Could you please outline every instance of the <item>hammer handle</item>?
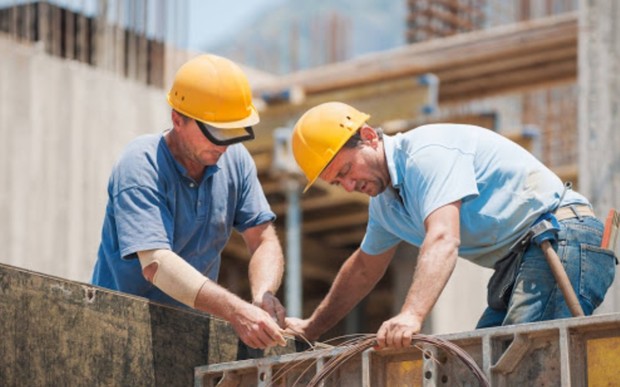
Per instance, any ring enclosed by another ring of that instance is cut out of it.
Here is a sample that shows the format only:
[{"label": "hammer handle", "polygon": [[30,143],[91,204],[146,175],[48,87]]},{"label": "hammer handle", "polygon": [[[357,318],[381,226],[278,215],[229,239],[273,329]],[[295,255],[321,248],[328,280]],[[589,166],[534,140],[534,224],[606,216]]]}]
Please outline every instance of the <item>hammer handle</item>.
[{"label": "hammer handle", "polygon": [[585,316],[583,311],[560,259],[548,240],[541,243],[541,247],[551,270],[560,289],[571,312],[574,317]]}]

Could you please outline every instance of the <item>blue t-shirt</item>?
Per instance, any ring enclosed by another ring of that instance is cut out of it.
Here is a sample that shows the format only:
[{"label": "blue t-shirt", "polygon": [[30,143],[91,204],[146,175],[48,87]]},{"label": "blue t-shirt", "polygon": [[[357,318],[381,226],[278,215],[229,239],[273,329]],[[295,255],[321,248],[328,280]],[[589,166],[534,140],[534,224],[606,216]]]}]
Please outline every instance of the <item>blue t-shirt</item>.
[{"label": "blue t-shirt", "polygon": [[[436,209],[456,201],[461,200],[459,256],[486,267],[491,267],[534,222],[540,215],[554,209],[558,204],[564,188],[562,181],[530,153],[513,142],[490,130],[470,125],[446,124],[434,124],[423,126],[395,136],[384,136],[385,152],[392,184],[388,189],[370,200],[369,217],[366,234],[361,246],[362,250],[369,254],[379,254],[403,240],[420,247],[425,236],[424,220]],[[589,204],[586,198],[574,191],[568,190],[561,205],[578,203]]]},{"label": "blue t-shirt", "polygon": [[112,171],[108,186],[108,200],[102,232],[102,237],[92,279],[93,284],[137,295],[168,304],[182,305],[145,280],[136,252],[153,249],[169,249],[173,251],[210,279],[216,282],[219,273],[221,254],[234,228],[240,232],[275,219],[259,183],[255,165],[247,149],[241,144],[230,146],[214,166],[207,167],[201,181],[194,181],[183,166],[175,160],[166,143],[163,134],[140,136],[128,145]]}]

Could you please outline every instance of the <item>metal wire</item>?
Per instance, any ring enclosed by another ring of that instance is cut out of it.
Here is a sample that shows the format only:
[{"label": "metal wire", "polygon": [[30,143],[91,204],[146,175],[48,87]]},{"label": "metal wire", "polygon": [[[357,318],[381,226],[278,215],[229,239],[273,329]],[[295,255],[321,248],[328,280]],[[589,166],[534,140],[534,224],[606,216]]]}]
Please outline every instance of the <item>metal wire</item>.
[{"label": "metal wire", "polygon": [[[340,367],[349,360],[364,351],[377,345],[376,339],[376,335],[362,335],[360,338],[352,340],[339,346],[346,349],[326,362],[323,368],[305,385],[311,387],[318,386],[325,381]],[[411,345],[416,348],[423,350],[416,344],[421,343],[428,344],[443,349],[450,355],[455,357],[461,361],[474,376],[478,381],[480,386],[489,387],[490,383],[484,373],[473,359],[467,352],[457,345],[446,340],[433,336],[421,334],[413,334]],[[302,373],[292,385],[297,386],[303,375]]]}]

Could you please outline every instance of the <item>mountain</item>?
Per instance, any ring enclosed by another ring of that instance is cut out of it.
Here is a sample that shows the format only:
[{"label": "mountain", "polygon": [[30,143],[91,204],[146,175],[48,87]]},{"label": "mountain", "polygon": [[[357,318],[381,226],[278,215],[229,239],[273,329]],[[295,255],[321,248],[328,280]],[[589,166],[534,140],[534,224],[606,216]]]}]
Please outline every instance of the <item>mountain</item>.
[{"label": "mountain", "polygon": [[349,59],[369,52],[385,50],[405,44],[406,10],[406,0],[316,0],[312,1],[286,0],[265,10],[233,34],[226,37],[216,44],[203,48],[206,51],[222,55],[249,66],[273,73],[280,74],[328,63]]}]

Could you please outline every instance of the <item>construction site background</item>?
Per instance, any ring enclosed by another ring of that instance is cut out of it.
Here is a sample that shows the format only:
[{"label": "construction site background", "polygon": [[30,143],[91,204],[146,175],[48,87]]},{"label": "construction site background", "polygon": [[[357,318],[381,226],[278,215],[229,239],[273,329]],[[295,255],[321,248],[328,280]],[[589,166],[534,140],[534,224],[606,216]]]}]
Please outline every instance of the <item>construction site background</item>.
[{"label": "construction site background", "polygon": [[[5,247],[0,262],[77,281],[88,282],[96,255],[110,169],[125,144],[139,134],[160,132],[170,126],[165,90],[178,66],[196,54],[167,43],[168,36],[147,34],[145,20],[162,18],[173,7],[169,1],[159,2],[153,17],[141,12],[140,5],[152,2],[99,1],[90,14],[80,9],[69,10],[52,2],[16,3],[0,8],[0,244]],[[507,62],[515,63],[527,54],[514,47],[510,57],[499,57],[485,64],[488,72],[471,85],[449,81],[474,76],[465,69],[454,70],[458,58],[450,58],[456,63],[435,69],[440,82],[434,109],[424,112],[412,109],[405,122],[415,124],[445,120],[463,120],[479,123],[524,142],[536,156],[566,179],[573,180],[578,190],[591,198],[598,216],[603,218],[610,207],[619,207],[620,171],[616,149],[620,144],[619,120],[620,86],[615,65],[620,57],[619,36],[614,20],[620,20],[618,5],[612,0],[596,2],[580,1],[511,2],[512,6],[502,1],[456,1],[442,8],[438,2],[408,1],[409,13],[408,41],[427,45],[429,51],[440,57],[444,35],[468,43],[492,26],[499,36],[503,24],[521,21],[535,25],[536,19],[553,24],[558,16],[567,24],[574,23],[575,42],[538,55],[526,70],[512,74]],[[274,128],[287,125],[300,108],[288,102],[271,104],[261,94],[289,81],[293,87],[296,79],[320,77],[356,61],[337,54],[317,69],[277,76],[261,70],[247,69],[258,100],[263,99],[264,122],[258,127],[259,139],[248,147],[255,158],[269,198],[283,198],[283,190],[270,175]],[[472,329],[484,306],[486,281],[491,273],[460,261],[456,272],[434,310],[425,329],[430,333],[451,332]],[[326,291],[341,261],[359,241],[365,218],[357,216],[352,224],[341,216],[330,224],[344,224],[341,235],[346,241],[315,239],[308,230],[303,243],[338,247],[324,252],[332,264],[318,273],[313,261],[322,258],[315,254],[304,255],[304,313],[313,308]],[[416,250],[404,245],[381,289],[334,332],[370,329],[397,309],[411,276],[411,257]],[[248,257],[234,237],[224,254],[223,284],[243,295],[243,269]],[[620,310],[620,287],[616,281],[599,313]],[[352,203],[331,195],[341,207],[329,207],[331,214],[344,213]],[[122,11],[131,10],[133,24],[118,23]],[[447,12],[465,28],[445,27]],[[395,48],[382,57],[386,63],[404,53]],[[312,200],[312,194],[303,198],[302,207],[308,213],[317,209],[304,205]],[[554,64],[536,65],[553,54],[559,57]],[[277,206],[280,223],[285,219],[286,206]],[[182,22],[161,30],[178,32]],[[382,123],[388,129],[398,121],[386,120]],[[426,14],[426,24],[412,22]],[[134,4],[135,8],[124,8],[113,4]],[[402,77],[412,77],[415,72],[409,69]],[[415,29],[423,24],[426,35]],[[435,47],[427,39],[437,39]],[[426,93],[423,103],[430,103]],[[374,84],[369,76],[368,88]]]}]

